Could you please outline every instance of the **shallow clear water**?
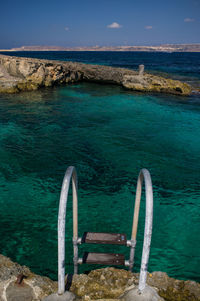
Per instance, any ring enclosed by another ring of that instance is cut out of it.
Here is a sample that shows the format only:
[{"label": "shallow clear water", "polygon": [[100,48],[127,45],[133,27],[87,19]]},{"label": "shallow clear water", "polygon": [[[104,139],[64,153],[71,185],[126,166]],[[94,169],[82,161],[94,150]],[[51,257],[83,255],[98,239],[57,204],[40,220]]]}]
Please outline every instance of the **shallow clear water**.
[{"label": "shallow clear water", "polygon": [[[130,238],[132,215],[137,176],[140,169],[144,167],[150,169],[154,190],[154,222],[149,271],[158,270],[166,271],[169,275],[178,278],[200,280],[200,257],[199,253],[200,245],[199,229],[200,225],[200,188],[199,181],[200,159],[200,137],[199,133],[200,115],[200,96],[185,97],[139,94],[124,90],[117,86],[82,83],[65,87],[60,87],[15,95],[0,95],[0,102],[0,253],[8,256],[22,264],[28,265],[35,272],[57,279],[57,218],[59,195],[64,172],[69,165],[76,166],[79,178],[79,235],[86,231],[105,231],[126,233]],[[72,271],[72,246],[71,242],[72,206],[69,201],[67,224],[67,271]],[[135,270],[139,271],[143,238],[144,216],[145,205],[143,200],[140,217]],[[104,250],[123,252],[125,248],[108,246]],[[103,250],[100,246],[84,246],[85,250]],[[129,249],[125,249],[127,259]],[[92,267],[86,266],[86,271]]]}]

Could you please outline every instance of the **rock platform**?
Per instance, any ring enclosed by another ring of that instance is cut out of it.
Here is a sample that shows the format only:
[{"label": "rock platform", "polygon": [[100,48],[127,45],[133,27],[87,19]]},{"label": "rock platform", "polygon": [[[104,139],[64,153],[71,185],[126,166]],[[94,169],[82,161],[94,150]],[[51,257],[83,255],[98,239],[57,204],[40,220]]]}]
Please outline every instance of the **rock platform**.
[{"label": "rock platform", "polygon": [[[193,281],[189,281],[178,280],[168,277],[166,273],[158,272],[148,273],[147,284],[148,284],[147,289],[142,296],[138,300],[137,287],[139,278],[139,274],[130,272],[122,269],[110,268],[105,268],[91,271],[88,275],[84,274],[74,275],[70,286],[70,291],[68,295],[69,299],[63,298],[65,299],[59,298],[58,300],[91,301],[95,300],[102,301],[104,300],[109,301],[144,301],[155,301],[200,301],[200,284]],[[57,283],[48,278],[32,273],[28,267],[20,265],[11,261],[10,259],[0,254],[0,301],[39,301],[44,300],[48,301],[57,300]],[[54,300],[48,296],[53,294]],[[149,295],[151,296],[149,300]]]},{"label": "rock platform", "polygon": [[95,82],[105,84],[116,84],[130,90],[142,92],[151,92],[166,93],[180,95],[189,95],[191,92],[191,87],[187,84],[176,80],[168,79],[163,77],[141,72],[120,68],[98,65],[94,65],[72,62],[54,61],[29,58],[15,57],[3,55],[0,55],[0,93],[16,93],[22,91],[29,91],[36,90],[42,87],[48,87],[56,85],[65,85],[71,83],[83,81]]}]

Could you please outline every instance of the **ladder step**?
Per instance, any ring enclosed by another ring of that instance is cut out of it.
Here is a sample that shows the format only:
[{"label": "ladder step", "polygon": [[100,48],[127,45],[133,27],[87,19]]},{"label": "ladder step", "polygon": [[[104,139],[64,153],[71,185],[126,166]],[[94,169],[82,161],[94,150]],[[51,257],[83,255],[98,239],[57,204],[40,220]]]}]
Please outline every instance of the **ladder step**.
[{"label": "ladder step", "polygon": [[85,252],[83,256],[83,263],[90,264],[95,264],[112,265],[125,265],[125,258],[123,254],[105,253],[99,253],[89,252]]},{"label": "ladder step", "polygon": [[122,245],[126,245],[127,243],[127,241],[126,234],[111,233],[107,233],[89,232],[84,232],[82,239],[82,243],[86,243],[101,244],[111,244]]}]

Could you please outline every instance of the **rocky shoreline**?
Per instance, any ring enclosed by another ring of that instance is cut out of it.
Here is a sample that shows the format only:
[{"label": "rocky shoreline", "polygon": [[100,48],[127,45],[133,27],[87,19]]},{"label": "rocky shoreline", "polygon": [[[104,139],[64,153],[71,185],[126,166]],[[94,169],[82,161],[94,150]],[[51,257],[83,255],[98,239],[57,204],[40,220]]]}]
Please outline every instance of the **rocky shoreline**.
[{"label": "rocky shoreline", "polygon": [[[72,300],[77,301],[86,300],[84,301],[101,300],[113,301],[122,300],[134,300],[127,297],[132,288],[138,285],[139,274],[129,272],[125,270],[113,268],[104,268],[102,269],[94,270],[87,274],[83,274],[75,275],[71,281],[71,285],[69,289],[76,297]],[[28,267],[20,265],[11,261],[10,259],[0,254],[0,301],[39,301],[53,293],[57,293],[57,282],[53,281],[47,277],[43,277],[32,273]],[[150,288],[154,288],[158,294],[158,298],[153,300],[178,301],[196,301],[200,300],[200,284],[193,281],[189,281],[178,280],[168,277],[166,273],[160,272],[153,272],[152,274],[148,273],[147,283]]]},{"label": "rocky shoreline", "polygon": [[107,84],[116,84],[130,90],[142,92],[151,92],[166,93],[180,95],[191,95],[191,88],[188,84],[175,80],[169,79],[143,72],[139,72],[122,68],[117,68],[106,66],[94,65],[72,62],[55,61],[7,56],[5,55],[0,55],[0,93],[16,93],[22,91],[29,91],[36,90],[43,87],[50,87],[56,85],[64,85],[75,82],[86,81]]}]

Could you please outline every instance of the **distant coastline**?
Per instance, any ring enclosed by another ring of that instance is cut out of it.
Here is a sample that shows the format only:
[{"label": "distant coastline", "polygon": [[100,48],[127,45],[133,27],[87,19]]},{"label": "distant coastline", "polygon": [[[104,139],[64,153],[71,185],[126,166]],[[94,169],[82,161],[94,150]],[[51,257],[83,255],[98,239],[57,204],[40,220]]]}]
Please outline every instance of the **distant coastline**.
[{"label": "distant coastline", "polygon": [[0,49],[0,52],[4,52],[4,51],[8,52],[25,51],[114,51],[135,52],[170,52],[168,53],[177,52],[200,52],[200,43],[195,43],[197,44],[163,44],[155,46],[103,46],[81,47],[70,47],[48,46],[22,46],[17,48],[5,49]]}]

